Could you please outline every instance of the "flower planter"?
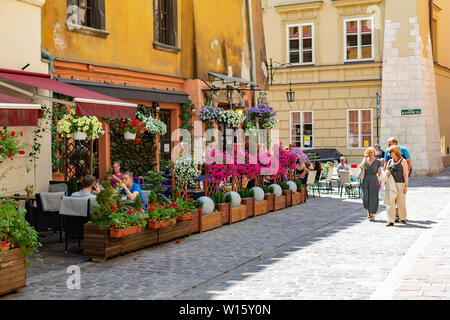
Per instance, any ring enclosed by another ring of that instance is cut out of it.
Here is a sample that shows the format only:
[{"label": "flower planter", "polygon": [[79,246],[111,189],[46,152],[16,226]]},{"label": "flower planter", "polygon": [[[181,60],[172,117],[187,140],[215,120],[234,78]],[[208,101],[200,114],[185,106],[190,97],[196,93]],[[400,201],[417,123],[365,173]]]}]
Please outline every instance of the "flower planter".
[{"label": "flower planter", "polygon": [[292,206],[292,190],[284,190],[282,193],[284,197],[285,195],[286,201],[286,207],[291,206]]},{"label": "flower planter", "polygon": [[292,206],[298,205],[298,204],[302,203],[302,198],[303,200],[302,196],[303,198],[301,191],[299,191],[297,192],[292,194]]},{"label": "flower planter", "polygon": [[267,214],[268,212],[268,200],[263,200],[265,201],[255,202],[254,212],[254,216],[262,215],[263,214]]},{"label": "flower planter", "polygon": [[306,202],[307,198],[307,188],[305,187],[301,187],[302,199],[302,203],[305,202]]},{"label": "flower planter", "polygon": [[274,205],[275,195],[273,194],[265,194],[265,200],[267,200],[268,204],[268,212],[274,211]]},{"label": "flower planter", "polygon": [[284,196],[280,196],[282,197],[276,198],[274,200],[274,211],[280,210],[281,209],[286,208],[286,197]]},{"label": "flower planter", "polygon": [[189,234],[199,232],[200,230],[200,220],[201,212],[195,212],[193,213],[192,214],[192,218],[193,219],[189,220],[189,225],[188,230],[189,228]]},{"label": "flower planter", "polygon": [[87,134],[88,133],[84,132],[76,131],[78,132],[74,132],[74,140],[86,140],[87,136]]},{"label": "flower planter", "polygon": [[187,221],[184,221],[165,227],[158,230],[158,243],[162,243],[186,236],[189,234],[189,222]]},{"label": "flower planter", "polygon": [[138,226],[133,226],[126,228],[122,229],[118,229],[110,228],[110,237],[113,238],[122,238],[129,235],[136,234],[140,232],[141,232],[142,228]]},{"label": "flower planter", "polygon": [[184,215],[176,218],[177,222],[184,221],[192,220],[193,216],[193,213],[185,213]]},{"label": "flower planter", "polygon": [[0,251],[0,295],[15,291],[26,286],[26,263],[21,248],[13,248],[15,249],[8,250],[6,254]]},{"label": "flower planter", "polygon": [[221,211],[217,211],[211,214],[203,215],[200,218],[200,231],[203,231],[202,232],[217,228],[222,226],[222,224],[223,216]]},{"label": "flower planter", "polygon": [[[0,246],[1,250],[6,251],[10,248],[11,243],[9,242],[7,242],[4,246],[3,244]],[[4,241],[0,242],[1,243]]]},{"label": "flower planter", "polygon": [[247,206],[245,205],[240,205],[240,206],[233,208],[231,208],[230,215],[230,223],[234,223],[238,221],[245,220],[247,217]]},{"label": "flower planter", "polygon": [[222,214],[222,225],[225,224],[230,224],[230,218],[231,204],[229,203],[224,203],[220,204],[217,204],[216,206],[216,210],[221,212]]},{"label": "flower planter", "polygon": [[124,134],[124,138],[127,140],[135,140],[136,136],[136,133],[132,133],[128,131],[127,130]]},{"label": "flower planter", "polygon": [[241,200],[242,205],[246,205],[247,209],[246,210],[246,218],[253,217],[254,215],[255,199],[253,198],[246,198]]}]

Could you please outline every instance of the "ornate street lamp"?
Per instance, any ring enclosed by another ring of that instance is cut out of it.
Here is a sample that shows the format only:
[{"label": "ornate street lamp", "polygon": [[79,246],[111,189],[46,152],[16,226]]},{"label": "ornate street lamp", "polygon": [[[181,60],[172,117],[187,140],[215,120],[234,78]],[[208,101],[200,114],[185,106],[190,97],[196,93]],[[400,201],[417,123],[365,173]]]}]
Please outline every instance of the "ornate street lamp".
[{"label": "ornate street lamp", "polygon": [[[286,67],[291,67],[292,65],[291,63],[287,63],[283,64],[277,62],[273,62],[271,58],[270,60],[270,64],[268,65],[269,73],[267,76],[271,86],[273,83],[273,77],[276,72],[282,68]],[[291,70],[289,70],[289,76],[290,80],[289,84],[290,88],[286,93],[287,101],[290,102],[294,102],[295,98],[295,93],[296,92],[292,91],[291,84],[292,86],[291,79]],[[273,63],[275,63],[279,66],[275,67],[273,66]]]}]

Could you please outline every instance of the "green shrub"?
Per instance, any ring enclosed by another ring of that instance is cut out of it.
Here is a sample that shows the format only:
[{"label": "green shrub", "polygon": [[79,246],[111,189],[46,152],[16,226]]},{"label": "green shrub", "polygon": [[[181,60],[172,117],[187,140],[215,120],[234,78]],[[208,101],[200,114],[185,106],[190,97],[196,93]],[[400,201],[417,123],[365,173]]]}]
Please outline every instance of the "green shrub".
[{"label": "green shrub", "polygon": [[225,199],[225,203],[231,203],[232,201],[232,197],[230,193],[229,193],[225,196],[224,201]]},{"label": "green shrub", "polygon": [[297,189],[300,189],[302,187],[302,183],[301,179],[299,179],[295,181],[296,185],[297,185]]},{"label": "green shrub", "polygon": [[215,205],[224,203],[225,202],[224,200],[224,196],[222,191],[220,191],[213,195],[215,196],[212,197],[212,201],[213,200]]},{"label": "green shrub", "polygon": [[289,190],[289,184],[288,186],[287,182],[282,182],[280,185],[282,190],[284,191]]},{"label": "green shrub", "polygon": [[270,186],[268,189],[269,193],[273,194],[274,192],[274,186]]}]

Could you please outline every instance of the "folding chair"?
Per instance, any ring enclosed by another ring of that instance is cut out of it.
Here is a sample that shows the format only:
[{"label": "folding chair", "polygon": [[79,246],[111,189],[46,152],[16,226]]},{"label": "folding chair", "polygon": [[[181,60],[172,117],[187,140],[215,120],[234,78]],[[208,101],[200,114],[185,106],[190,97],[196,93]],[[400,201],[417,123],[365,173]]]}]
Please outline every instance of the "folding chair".
[{"label": "folding chair", "polygon": [[[329,193],[333,190],[332,186],[333,170],[330,169],[327,174],[327,176],[325,180],[319,180],[319,187],[320,189],[321,185],[324,185],[324,188],[321,190],[325,190]],[[322,174],[323,176],[323,173]]]},{"label": "folding chair", "polygon": [[[352,182],[350,178],[350,171],[344,170],[340,170],[338,171],[339,177],[339,181],[340,197],[342,197],[342,192],[343,188],[349,188],[349,196],[351,197],[353,191],[354,193],[355,188],[357,188],[359,192],[359,197],[361,194],[360,187],[360,183],[358,182]],[[353,196],[355,197],[357,196],[353,193]]]},{"label": "folding chair", "polygon": [[320,198],[320,191],[317,184],[315,182],[316,171],[309,171],[308,174],[306,184],[307,189],[312,190],[312,194],[314,197],[314,190],[317,186],[317,190]]}]

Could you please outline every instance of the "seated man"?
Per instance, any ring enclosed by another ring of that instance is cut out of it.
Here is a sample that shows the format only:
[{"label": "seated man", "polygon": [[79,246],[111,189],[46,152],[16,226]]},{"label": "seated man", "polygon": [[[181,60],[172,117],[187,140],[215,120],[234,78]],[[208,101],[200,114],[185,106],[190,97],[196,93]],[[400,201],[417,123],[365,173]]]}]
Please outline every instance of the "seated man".
[{"label": "seated man", "polygon": [[82,190],[72,193],[71,197],[85,197],[91,199],[91,207],[98,207],[98,204],[96,200],[96,195],[100,192],[100,188],[99,184],[94,176],[90,175],[87,175],[81,179],[81,184]]},{"label": "seated man", "polygon": [[[129,200],[133,201],[135,200],[137,195],[139,195],[142,202],[143,200],[142,190],[140,186],[137,183],[133,182],[133,174],[130,172],[125,172],[123,175],[123,181],[120,185],[121,189],[120,194],[123,195],[127,196]],[[146,206],[145,201],[142,205],[142,209],[146,211]]]}]

